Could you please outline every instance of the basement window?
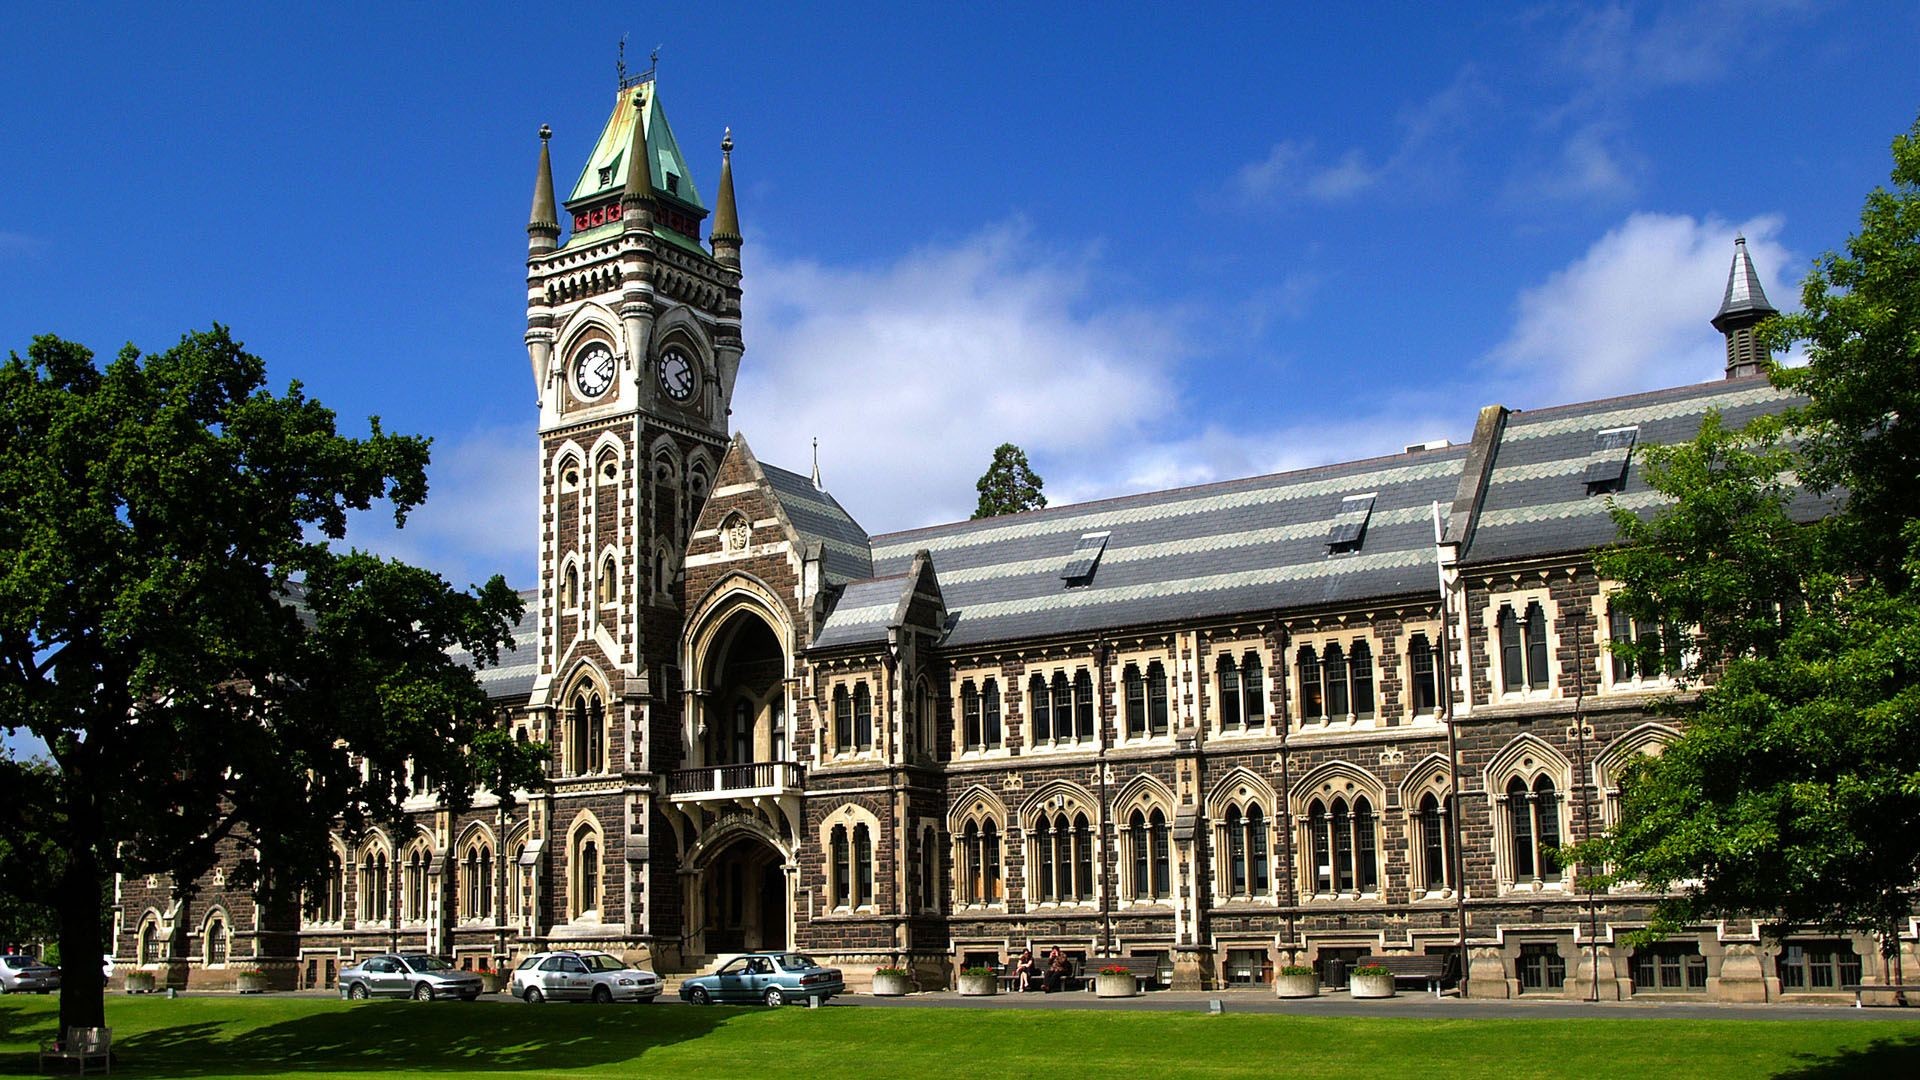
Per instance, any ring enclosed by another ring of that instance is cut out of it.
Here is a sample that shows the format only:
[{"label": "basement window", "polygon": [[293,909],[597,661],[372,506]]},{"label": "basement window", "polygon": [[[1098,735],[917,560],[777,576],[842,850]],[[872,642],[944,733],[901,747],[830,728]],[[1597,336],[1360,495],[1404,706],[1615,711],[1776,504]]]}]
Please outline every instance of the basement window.
[{"label": "basement window", "polygon": [[1360,549],[1377,492],[1344,497],[1332,523],[1327,539],[1330,554],[1353,552]]}]

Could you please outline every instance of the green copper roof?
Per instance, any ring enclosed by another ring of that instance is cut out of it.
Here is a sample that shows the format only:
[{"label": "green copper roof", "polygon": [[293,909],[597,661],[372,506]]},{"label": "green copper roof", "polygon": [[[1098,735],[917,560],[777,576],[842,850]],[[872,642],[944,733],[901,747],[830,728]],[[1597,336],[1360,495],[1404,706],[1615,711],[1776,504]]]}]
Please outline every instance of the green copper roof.
[{"label": "green copper roof", "polygon": [[568,207],[623,190],[627,175],[627,154],[636,113],[633,100],[637,92],[645,99],[642,106],[650,163],[650,177],[655,191],[704,213],[708,209],[701,199],[677,142],[658,102],[655,83],[649,82],[618,92],[615,107],[568,198]]}]

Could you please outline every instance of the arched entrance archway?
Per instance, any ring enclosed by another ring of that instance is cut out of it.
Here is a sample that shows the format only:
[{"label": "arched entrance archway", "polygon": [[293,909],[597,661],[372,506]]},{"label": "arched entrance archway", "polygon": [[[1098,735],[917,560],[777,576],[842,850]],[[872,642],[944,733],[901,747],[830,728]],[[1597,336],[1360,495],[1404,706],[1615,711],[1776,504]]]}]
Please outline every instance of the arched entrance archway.
[{"label": "arched entrance archway", "polygon": [[706,665],[705,728],[698,739],[702,763],[708,765],[730,765],[789,760],[790,754],[786,712],[786,653],[772,627],[756,613],[743,609],[730,616],[715,639],[714,659]]},{"label": "arched entrance archway", "polygon": [[764,840],[750,834],[742,834],[725,843],[702,864],[697,879],[705,925],[705,952],[712,953],[783,949],[789,946],[790,893],[783,855]]}]

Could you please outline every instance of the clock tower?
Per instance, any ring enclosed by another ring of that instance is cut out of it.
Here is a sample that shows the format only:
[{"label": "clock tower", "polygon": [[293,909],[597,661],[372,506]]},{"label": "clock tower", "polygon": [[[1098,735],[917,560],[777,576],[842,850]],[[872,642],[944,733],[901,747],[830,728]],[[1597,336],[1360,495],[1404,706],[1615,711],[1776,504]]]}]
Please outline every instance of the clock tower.
[{"label": "clock tower", "polygon": [[708,247],[701,238],[709,214],[661,106],[653,72],[622,78],[609,116],[565,201],[557,203],[545,126],[528,233],[526,342],[539,405],[539,669],[530,704],[532,728],[553,749],[552,789],[529,806],[531,846],[517,861],[538,901],[536,934],[553,946],[582,939],[646,950],[679,928],[679,891],[670,865],[649,859],[662,775],[679,766],[679,674],[674,661],[684,606],[682,560],[692,527],[727,445],[729,405],[743,349],[740,330],[739,237],[726,137]]}]

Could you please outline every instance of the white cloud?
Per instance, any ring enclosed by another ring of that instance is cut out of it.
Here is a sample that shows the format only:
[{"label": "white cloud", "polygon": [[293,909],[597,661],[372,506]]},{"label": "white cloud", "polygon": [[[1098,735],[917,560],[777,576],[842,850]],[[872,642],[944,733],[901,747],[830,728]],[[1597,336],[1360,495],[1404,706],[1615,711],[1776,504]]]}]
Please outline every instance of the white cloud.
[{"label": "white cloud", "polygon": [[1648,170],[1644,157],[1627,145],[1613,125],[1592,122],[1576,130],[1558,146],[1551,160],[1517,175],[1508,187],[1508,197],[1522,201],[1541,199],[1581,201],[1600,200],[1617,202],[1631,197],[1638,189],[1640,177]]},{"label": "white cloud", "polygon": [[393,529],[390,508],[377,506],[349,522],[348,544],[436,570],[458,588],[483,581],[496,573],[504,574],[512,587],[525,588],[534,585],[537,563],[537,449],[530,426],[473,430],[457,437],[436,439],[429,469],[430,492],[427,501],[410,515],[403,530]]},{"label": "white cloud", "polygon": [[799,471],[808,469],[811,437],[819,436],[824,483],[866,528],[877,532],[963,518],[973,510],[975,481],[999,443],[1011,441],[1025,448],[1045,477],[1048,462],[1105,456],[1178,405],[1170,370],[1181,354],[1179,330],[1143,304],[1107,295],[1091,257],[1070,258],[1045,249],[1020,225],[996,228],[951,245],[927,248],[882,265],[852,270],[761,254],[747,270],[746,354],[736,395],[734,423],[763,460]]},{"label": "white cloud", "polygon": [[1518,295],[1514,327],[1488,357],[1490,365],[1534,393],[1536,403],[1548,404],[1709,380],[1724,373],[1724,341],[1707,326],[1724,291],[1737,233],[1744,231],[1755,266],[1775,307],[1793,297],[1778,274],[1795,261],[1775,239],[1783,222],[1774,215],[1735,225],[1715,219],[1700,221],[1690,216],[1636,213],[1593,244],[1582,257]]},{"label": "white cloud", "polygon": [[1332,161],[1319,160],[1312,141],[1281,140],[1274,145],[1264,159],[1246,164],[1236,171],[1230,183],[1232,189],[1243,202],[1254,204],[1305,201],[1328,203],[1346,200],[1371,188],[1379,179],[1379,170],[1367,164],[1364,154],[1359,149],[1349,149]]}]

